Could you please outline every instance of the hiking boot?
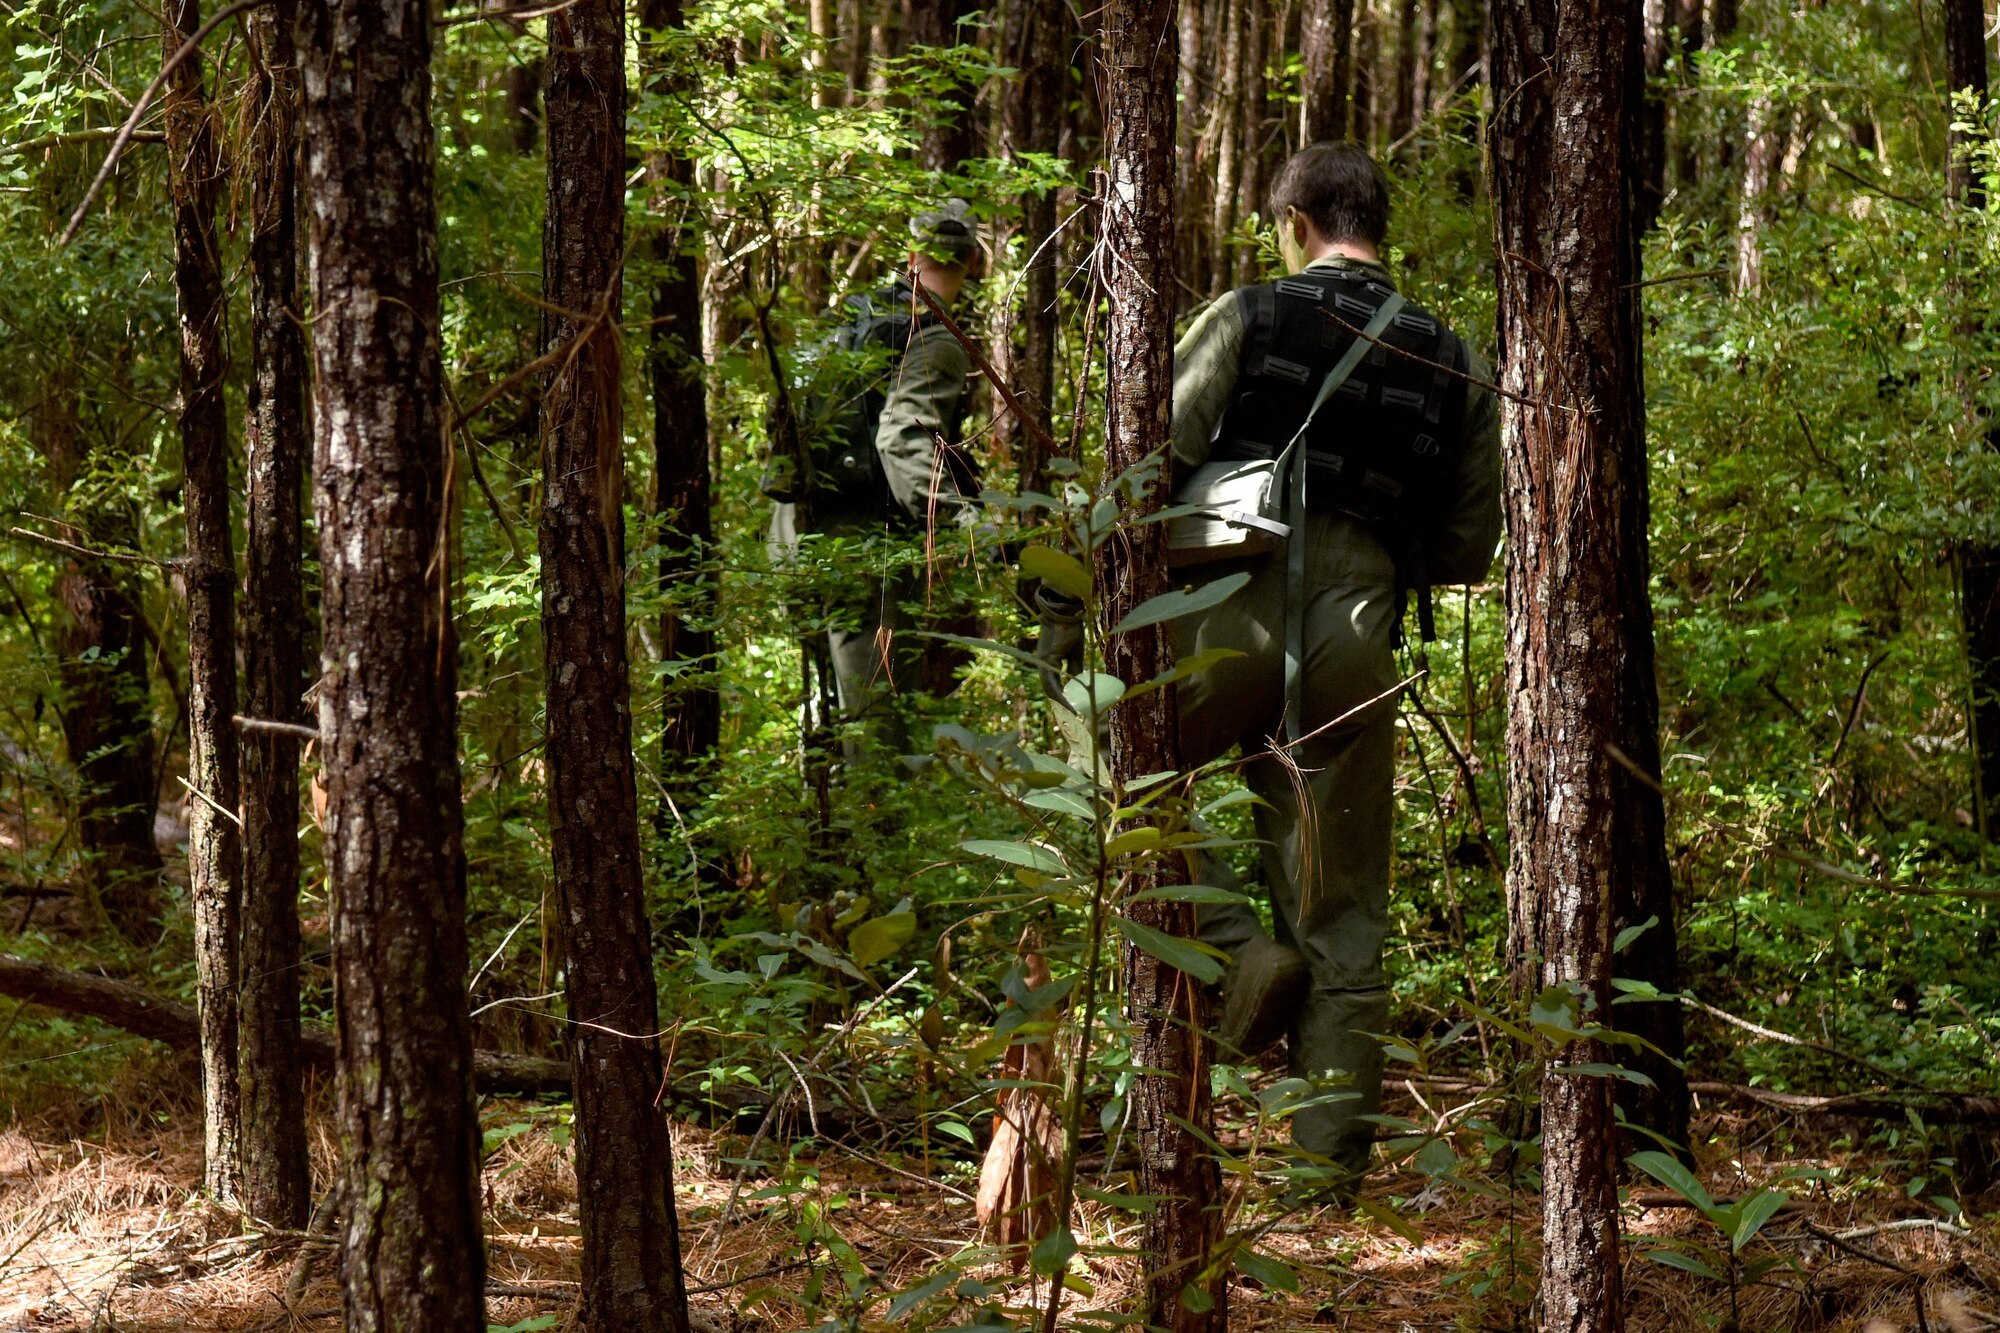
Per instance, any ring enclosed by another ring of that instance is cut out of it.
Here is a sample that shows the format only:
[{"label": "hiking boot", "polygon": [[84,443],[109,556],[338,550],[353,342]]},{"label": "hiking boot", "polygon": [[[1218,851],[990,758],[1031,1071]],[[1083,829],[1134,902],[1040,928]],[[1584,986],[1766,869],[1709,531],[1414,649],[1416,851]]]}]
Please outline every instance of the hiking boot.
[{"label": "hiking boot", "polygon": [[1259,933],[1243,945],[1225,982],[1218,1040],[1248,1059],[1268,1050],[1284,1036],[1298,1010],[1310,977],[1306,961],[1300,953]]}]

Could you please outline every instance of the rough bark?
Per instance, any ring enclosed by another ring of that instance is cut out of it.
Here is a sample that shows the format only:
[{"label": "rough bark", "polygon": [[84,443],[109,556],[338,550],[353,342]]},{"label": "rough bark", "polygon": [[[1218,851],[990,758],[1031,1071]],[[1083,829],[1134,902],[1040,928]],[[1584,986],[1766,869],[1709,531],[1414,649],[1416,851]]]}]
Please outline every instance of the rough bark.
[{"label": "rough bark", "polygon": [[[1167,499],[1165,458],[1172,393],[1175,95],[1178,36],[1174,0],[1113,0],[1104,13],[1106,173],[1102,255],[1108,303],[1106,469],[1114,477],[1150,459],[1160,465],[1138,507],[1150,513]],[[1127,948],[1124,969],[1134,1065],[1141,1070],[1130,1095],[1140,1153],[1139,1192],[1160,1200],[1145,1218],[1140,1251],[1150,1259],[1142,1307],[1148,1324],[1183,1333],[1222,1329],[1226,1322],[1226,1284],[1199,1280],[1220,1235],[1222,1204],[1217,1166],[1189,1125],[1207,1127],[1210,1117],[1204,988],[1142,951]],[[1122,779],[1179,768],[1176,707],[1170,687],[1121,706],[1110,716],[1109,745],[1114,772]],[[1100,569],[1105,627],[1168,587],[1163,524],[1132,527],[1104,547]],[[1163,626],[1108,637],[1106,669],[1128,682],[1148,680],[1172,662]],[[1124,905],[1131,917],[1160,931],[1193,936],[1193,906],[1148,900]],[[1134,891],[1170,879],[1171,868],[1158,860],[1128,877]],[[1206,1310],[1191,1309],[1183,1288],[1206,1288]]]},{"label": "rough bark", "polygon": [[[304,722],[306,618],[302,582],[302,477],[307,448],[303,394],[306,376],[297,266],[296,157],[297,74],[292,35],[295,5],[281,0],[248,17],[254,121],[247,159],[253,173],[250,263],[253,366],[246,417],[247,593],[243,610],[247,713],[254,718]],[[254,1217],[281,1227],[304,1228],[312,1209],[299,1038],[299,740],[259,729],[242,734],[243,881],[240,1074],[243,1105],[243,1203]]]},{"label": "rough bark", "polygon": [[1302,66],[1301,140],[1303,144],[1347,138],[1350,124],[1349,104],[1355,0],[1305,0],[1301,17],[1300,50]]},{"label": "rough bark", "polygon": [[327,794],[325,852],[331,883],[343,1208],[342,1269],[345,1326],[356,1333],[484,1333],[484,1263],[477,1182],[480,1148],[466,992],[465,881],[455,708],[456,661],[446,520],[449,457],[442,415],[428,6],[420,0],[330,0],[301,8],[304,169],[311,207],[316,515],[320,538],[323,640],[319,719]]},{"label": "rough bark", "polygon": [[[1657,774],[1657,699],[1648,588],[1647,485],[1637,292],[1638,250],[1631,199],[1641,63],[1636,7],[1618,0],[1529,0],[1494,12],[1492,155],[1506,440],[1510,951],[1523,989],[1570,986],[1593,1006],[1592,1021],[1610,1019],[1613,934],[1632,905],[1663,902],[1668,886],[1662,801],[1647,775]],[[1609,1058],[1603,1042],[1576,1042],[1553,1056],[1543,1078],[1543,1330],[1601,1333],[1623,1327],[1611,1080],[1569,1073],[1573,1065]],[[1656,928],[1672,954],[1671,903]]]},{"label": "rough bark", "polygon": [[[700,236],[681,197],[693,187],[693,163],[664,153],[650,165],[656,180],[666,183],[666,216],[651,239],[657,277],[652,292],[653,320],[649,334],[648,371],[653,398],[654,512],[660,522],[659,588],[674,599],[660,615],[661,659],[688,664],[687,679],[670,678],[664,683],[662,748],[669,789],[677,801],[695,796],[694,777],[720,741],[720,694],[711,677],[715,641],[706,619],[713,613],[714,579],[703,567],[713,537],[709,429],[703,368],[701,295],[697,266]],[[641,25],[653,34],[682,26],[682,0],[646,0]],[[678,76],[662,67],[651,44],[642,47],[645,77],[665,84]]]},{"label": "rough bark", "polygon": [[[1250,5],[1246,21],[1244,63],[1246,85],[1242,117],[1239,182],[1239,213],[1258,212],[1266,225],[1270,223],[1267,193],[1274,138],[1268,119],[1270,81],[1266,71],[1272,46],[1272,30],[1278,17],[1260,6]],[[1233,253],[1233,286],[1251,285],[1263,277],[1255,247],[1238,247]]]},{"label": "rough bark", "polygon": [[641,1333],[688,1328],[672,1187],[672,1148],[665,1114],[655,1103],[663,1082],[632,749],[624,594],[620,338],[626,145],[623,10],[621,0],[583,0],[552,16],[544,98],[548,147],[547,206],[543,233],[544,351],[573,346],[546,379],[541,429],[545,476],[540,535],[552,873],[561,916],[576,1116],[575,1148],[582,1241],[581,1326],[597,1333]]},{"label": "rough bark", "polygon": [[1245,30],[1252,21],[1250,6],[1238,3],[1224,3],[1217,62],[1212,68],[1214,95],[1203,137],[1213,191],[1205,233],[1207,295],[1212,299],[1228,289],[1233,272],[1228,236],[1239,215],[1244,84]]},{"label": "rough bark", "polygon": [[[1007,6],[1002,61],[1020,71],[1017,86],[1002,98],[1001,148],[1010,158],[1029,153],[1054,155],[1059,151],[1063,103],[1068,81],[1069,8],[1060,0],[1015,0]],[[1058,266],[1063,255],[1054,238],[1057,216],[1055,191],[1021,197],[1021,247],[1024,260],[1020,312],[1016,321],[1018,345],[1010,339],[995,364],[1042,432],[1051,435],[1058,321]],[[1007,412],[995,420],[995,447],[1001,457],[1013,459],[1022,490],[1047,490],[1046,463],[1034,434]]]},{"label": "rough bark", "polygon": [[[64,611],[57,643],[61,697],[59,717],[68,759],[77,776],[76,840],[82,852],[82,889],[115,930],[133,943],[150,944],[159,937],[163,904],[159,881],[162,864],[153,833],[158,800],[155,741],[150,718],[149,637],[132,568],[112,561],[77,558],[67,561],[56,581],[56,596]],[[54,493],[67,497],[61,536],[75,544],[111,549],[136,550],[140,534],[136,507],[110,488],[84,484],[95,462],[80,430],[76,385],[58,370],[45,375],[45,396],[28,413],[27,425],[33,444],[46,458]]]},{"label": "rough bark", "polygon": [[[238,1014],[237,976],[241,851],[238,828],[237,669],[235,646],[235,569],[228,483],[228,440],[223,392],[227,366],[221,261],[214,233],[214,209],[221,173],[200,60],[179,61],[168,76],[163,101],[173,205],[175,282],[179,317],[179,420],[187,549],[180,573],[186,596],[189,648],[188,860],[198,992],[203,1021],[204,1187],[218,1198],[234,1200],[239,1187],[241,1121],[237,1072]],[[168,0],[163,31],[163,57],[174,55],[201,24],[198,0]]]}]

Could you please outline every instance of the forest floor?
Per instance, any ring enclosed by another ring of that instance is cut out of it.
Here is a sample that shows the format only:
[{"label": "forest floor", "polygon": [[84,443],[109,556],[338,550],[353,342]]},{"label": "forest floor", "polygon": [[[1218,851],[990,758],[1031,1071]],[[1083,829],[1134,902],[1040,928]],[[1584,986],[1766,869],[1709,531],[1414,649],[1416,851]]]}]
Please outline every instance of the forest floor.
[{"label": "forest floor", "polygon": [[[0,1132],[0,1333],[195,1330],[330,1333],[340,1321],[329,1241],[247,1231],[236,1216],[198,1196],[200,1142],[191,1100],[177,1060],[154,1065],[141,1113],[118,1116],[138,1129],[66,1139],[59,1114]],[[2000,1329],[2000,1226],[1993,1196],[1973,1200],[1960,1227],[1871,1169],[1841,1124],[1794,1124],[1705,1112],[1703,1178],[1717,1198],[1740,1194],[1801,1166],[1836,1169],[1843,1185],[1794,1188],[1802,1196],[1768,1225],[1756,1252],[1789,1258],[1772,1282],[1744,1292],[1738,1325],[1745,1333]],[[1230,1295],[1233,1329],[1331,1328],[1376,1333],[1513,1327],[1495,1298],[1478,1294],[1507,1250],[1508,1206],[1458,1190],[1443,1195],[1414,1173],[1378,1172],[1366,1197],[1396,1207],[1420,1240],[1350,1211],[1328,1209],[1281,1220],[1258,1244],[1298,1268],[1300,1291],[1258,1290],[1238,1276]],[[736,1175],[723,1159],[744,1149],[743,1138],[678,1124],[677,1157],[685,1261],[701,1323],[713,1330],[788,1330],[812,1325],[796,1299],[811,1273],[798,1258],[798,1196],[760,1199],[755,1181],[729,1206]],[[575,1182],[538,1106],[488,1103],[489,1319],[499,1328],[560,1330],[570,1326],[577,1266]],[[829,1147],[808,1158],[810,1195],[887,1293],[903,1288],[978,1239],[971,1204],[955,1184],[926,1181],[916,1161]],[[1704,1224],[1662,1190],[1629,1191],[1625,1280],[1635,1331],[1726,1328],[1727,1291],[1706,1279],[1644,1261],[1630,1252],[1653,1238],[1695,1235]],[[1116,1307],[1135,1274],[1131,1259],[1082,1261],[1096,1308]],[[316,1167],[324,1180],[332,1149],[330,1121],[320,1112],[314,1122]],[[1098,1242],[1108,1239],[1104,1216],[1085,1217]],[[863,1326],[887,1329],[879,1302]]]}]

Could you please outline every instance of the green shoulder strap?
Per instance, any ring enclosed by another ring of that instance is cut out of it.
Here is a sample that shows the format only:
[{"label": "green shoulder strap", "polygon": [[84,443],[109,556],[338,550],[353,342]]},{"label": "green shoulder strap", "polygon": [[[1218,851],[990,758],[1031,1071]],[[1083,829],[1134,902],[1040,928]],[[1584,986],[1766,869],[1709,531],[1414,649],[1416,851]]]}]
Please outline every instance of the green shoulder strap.
[{"label": "green shoulder strap", "polygon": [[1321,384],[1305,418],[1282,453],[1276,470],[1287,492],[1286,520],[1291,529],[1287,547],[1285,654],[1286,709],[1283,726],[1293,742],[1303,737],[1303,635],[1306,557],[1306,468],[1303,455],[1303,439],[1321,407],[1342,387],[1406,302],[1393,291]]}]

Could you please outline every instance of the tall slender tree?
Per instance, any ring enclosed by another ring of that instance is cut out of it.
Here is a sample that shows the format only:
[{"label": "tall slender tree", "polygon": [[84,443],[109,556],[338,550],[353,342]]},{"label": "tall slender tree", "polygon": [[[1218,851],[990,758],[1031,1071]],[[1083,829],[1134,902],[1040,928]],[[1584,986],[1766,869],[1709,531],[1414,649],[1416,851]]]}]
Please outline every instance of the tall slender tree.
[{"label": "tall slender tree", "polygon": [[[1149,513],[1166,503],[1168,428],[1172,400],[1177,26],[1174,0],[1112,0],[1103,13],[1106,154],[1101,261],[1108,304],[1106,470],[1113,477],[1149,461],[1157,468],[1139,506]],[[1141,1152],[1139,1192],[1160,1201],[1145,1219],[1141,1252],[1149,1258],[1142,1309],[1147,1323],[1180,1333],[1219,1330],[1226,1324],[1225,1285],[1200,1279],[1220,1236],[1218,1168],[1199,1137],[1209,1119],[1209,1075],[1203,987],[1143,951],[1128,948],[1123,969],[1137,1076],[1130,1096]],[[1110,715],[1109,744],[1114,773],[1122,780],[1178,769],[1178,716],[1171,687],[1121,705]],[[1131,610],[1169,587],[1163,525],[1138,525],[1102,548],[1100,573],[1106,631]],[[1106,669],[1129,683],[1149,680],[1170,665],[1173,655],[1163,626],[1107,635]],[[1195,927],[1193,906],[1147,898],[1122,907],[1134,919],[1157,930],[1192,937]],[[1166,881],[1170,869],[1158,861],[1130,878],[1135,891]],[[1202,1287],[1203,1298],[1187,1300],[1183,1289]]]},{"label": "tall slender tree", "polygon": [[[1975,769],[1975,805],[1984,838],[2000,842],[2000,547],[1976,541],[1958,552],[1960,614],[1972,682],[1968,716]],[[1982,109],[1987,106],[1989,80],[1984,7],[1980,0],[1946,0],[1943,23],[1948,87],[1954,96],[1970,92]],[[1972,146],[1972,136],[1956,128],[1949,135],[1948,195],[1960,210],[1979,210],[1986,204],[1984,187],[1965,151]],[[2000,447],[2000,427],[1989,421],[1975,421],[1990,447]],[[1984,329],[1966,328],[1967,335],[1985,337]],[[1971,123],[1988,123],[1983,113]],[[1952,124],[1965,124],[1955,112]]]},{"label": "tall slender tree", "polygon": [[[247,710],[252,719],[297,725],[304,721],[306,619],[302,583],[302,479],[307,451],[304,395],[307,378],[299,298],[295,121],[298,109],[293,0],[280,0],[248,17],[254,123],[246,163],[253,174],[251,194],[250,319],[253,359],[246,424],[247,594],[243,608]],[[280,729],[252,726],[242,737],[243,884],[240,1069],[244,1124],[244,1204],[254,1217],[280,1227],[303,1228],[311,1207],[300,1046],[299,781],[300,738]]]},{"label": "tall slender tree", "polygon": [[556,355],[544,388],[541,431],[545,478],[540,538],[551,849],[563,944],[576,1117],[576,1165],[583,1244],[581,1324],[595,1333],[685,1333],[687,1321],[673,1193],[672,1150],[667,1120],[656,1102],[662,1081],[655,982],[640,848],[628,678],[622,505],[623,451],[620,334],[626,159],[623,0],[580,0],[550,16],[544,100],[548,149],[547,208],[543,232],[544,350]]},{"label": "tall slender tree", "polygon": [[[709,426],[703,369],[701,292],[697,266],[700,238],[689,204],[694,170],[692,160],[668,150],[656,154],[649,167],[661,199],[662,219],[650,242],[655,268],[647,368],[653,401],[654,511],[660,525],[659,587],[669,600],[660,618],[662,660],[690,664],[691,669],[664,681],[663,746],[670,792],[677,801],[691,797],[698,768],[720,741],[721,698],[710,673],[715,640],[707,620],[713,613],[714,579],[703,567],[713,535]],[[642,15],[641,71],[660,91],[671,91],[687,83],[685,72],[667,65],[659,38],[684,26],[682,0],[645,0]]]},{"label": "tall slender tree", "polygon": [[[1644,900],[1667,883],[1657,752],[1657,698],[1648,585],[1648,503],[1640,349],[1634,147],[1641,61],[1636,7],[1625,0],[1527,0],[1494,10],[1492,155],[1506,441],[1510,947],[1520,983],[1532,993],[1554,986],[1570,991],[1583,1020],[1609,1021],[1614,937],[1620,904]],[[1543,1330],[1596,1333],[1623,1328],[1611,1081],[1574,1068],[1608,1058],[1602,1042],[1574,1042],[1552,1058],[1543,1078]]]},{"label": "tall slender tree", "polygon": [[300,7],[304,171],[311,211],[316,512],[323,575],[320,718],[327,797],[325,857],[333,890],[332,942],[344,1226],[342,1240],[345,1327],[358,1333],[484,1333],[484,1263],[477,1178],[480,1148],[466,991],[465,867],[456,727],[456,653],[447,526],[449,459],[442,404],[430,61],[433,24],[425,0],[329,0]]},{"label": "tall slender tree", "polygon": [[1301,135],[1303,144],[1346,138],[1349,132],[1355,0],[1305,0],[1301,18],[1300,53],[1302,62]]},{"label": "tall slender tree", "polygon": [[[235,569],[228,480],[228,439],[223,390],[227,371],[222,266],[214,232],[214,208],[222,174],[200,59],[180,59],[168,73],[163,104],[173,205],[175,281],[180,331],[179,417],[187,552],[179,572],[185,588],[189,628],[189,873],[200,1009],[205,1134],[204,1185],[217,1198],[235,1199],[240,1179],[240,1101],[237,1075],[238,1015],[237,976],[241,847],[238,832],[237,664],[235,638]],[[170,0],[164,11],[163,58],[173,58],[201,25],[199,0]]]},{"label": "tall slender tree", "polygon": [[[1061,0],[1012,0],[1004,12],[1003,61],[1020,72],[1016,86],[1002,98],[1001,149],[1014,159],[1029,153],[1053,155],[1059,151],[1064,99],[1068,84],[1070,27],[1068,5]],[[1018,320],[1018,345],[1010,338],[995,363],[1043,433],[1051,435],[1058,323],[1058,268],[1062,252],[1055,236],[1057,203],[1054,191],[1029,192],[1021,197],[1021,245],[1025,261]],[[1046,463],[1033,432],[1004,412],[995,420],[995,449],[1015,460],[1019,485],[1026,490],[1046,490]]]}]

